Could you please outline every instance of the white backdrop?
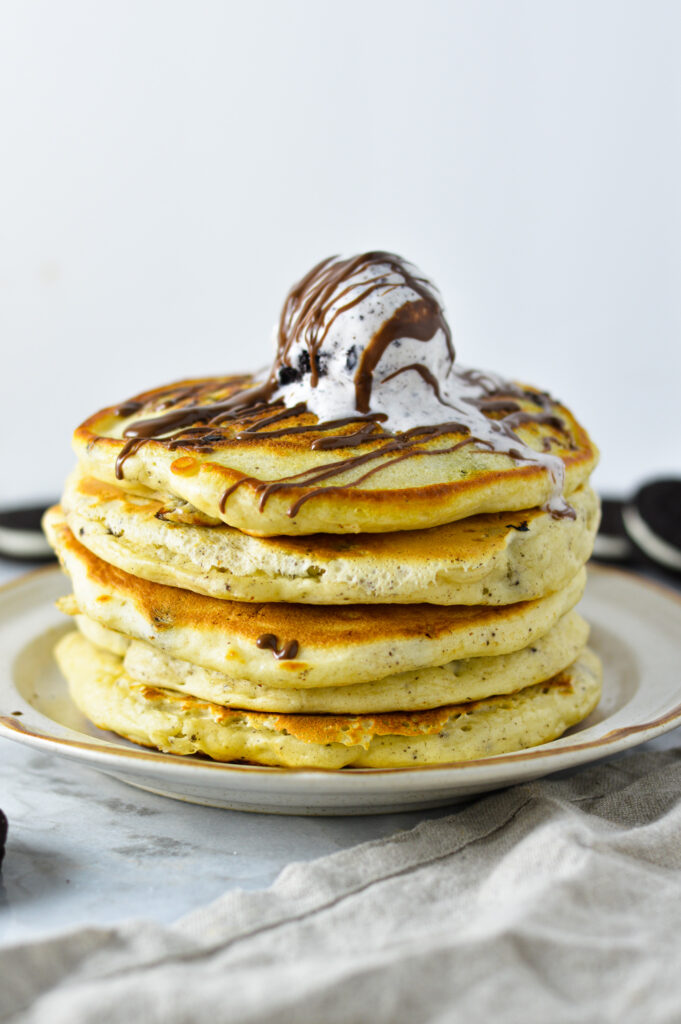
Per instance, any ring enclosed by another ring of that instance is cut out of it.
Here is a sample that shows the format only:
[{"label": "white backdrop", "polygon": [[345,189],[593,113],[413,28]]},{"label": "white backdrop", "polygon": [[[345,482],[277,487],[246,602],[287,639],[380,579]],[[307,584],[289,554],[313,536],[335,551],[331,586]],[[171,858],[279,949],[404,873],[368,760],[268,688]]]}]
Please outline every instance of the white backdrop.
[{"label": "white backdrop", "polygon": [[389,247],[418,263],[442,288],[461,361],[542,385],[573,406],[603,449],[598,481],[604,490],[628,490],[643,477],[659,471],[680,471],[681,277],[681,4],[660,2],[520,0],[363,0],[230,3],[225,0],[44,0],[4,0],[0,5],[0,335],[2,339],[2,502],[57,493],[71,462],[70,429],[89,411],[179,376],[249,369],[269,361],[270,330],[288,286],[323,255]]}]

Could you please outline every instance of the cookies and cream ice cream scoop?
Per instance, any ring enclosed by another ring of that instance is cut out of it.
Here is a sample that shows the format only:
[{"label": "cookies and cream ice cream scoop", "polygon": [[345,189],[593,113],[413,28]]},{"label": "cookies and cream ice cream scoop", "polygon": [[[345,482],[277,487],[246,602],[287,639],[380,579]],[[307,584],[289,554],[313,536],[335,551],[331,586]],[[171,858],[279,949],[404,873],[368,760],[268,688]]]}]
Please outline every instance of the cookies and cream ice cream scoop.
[{"label": "cookies and cream ice cream scoop", "polygon": [[439,395],[439,382],[447,378],[454,364],[454,347],[437,290],[415,266],[388,252],[372,252],[346,259],[332,258],[322,261],[291,289],[284,303],[277,332],[277,353],[272,373],[278,386],[272,398],[281,397],[287,406],[304,400],[309,410],[324,420],[359,414],[382,413],[391,429],[404,430],[420,422],[441,422],[447,411]]},{"label": "cookies and cream ice cream scoop", "polygon": [[[456,362],[452,338],[437,288],[417,267],[393,253],[375,251],[348,258],[331,257],[319,263],[290,290],[283,307],[277,331],[277,354],[267,379],[272,401],[282,401],[286,407],[303,406],[324,422],[372,418],[388,431],[403,432],[434,426],[460,429],[491,450],[546,466],[554,482],[553,509],[561,510],[564,466],[558,455],[534,450],[520,440],[514,429],[529,420],[556,419],[552,412],[528,413],[513,407],[522,391],[493,374],[467,369]],[[487,414],[495,411],[513,414],[497,421]]]}]

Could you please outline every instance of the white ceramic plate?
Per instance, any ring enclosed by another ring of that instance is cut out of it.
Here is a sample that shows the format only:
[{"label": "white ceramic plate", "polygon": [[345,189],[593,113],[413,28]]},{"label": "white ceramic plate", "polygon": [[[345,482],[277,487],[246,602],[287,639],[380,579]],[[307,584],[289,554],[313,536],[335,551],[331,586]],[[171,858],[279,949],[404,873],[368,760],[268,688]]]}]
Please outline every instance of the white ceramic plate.
[{"label": "white ceramic plate", "polygon": [[590,762],[640,743],[681,724],[681,598],[662,588],[617,570],[593,568],[581,610],[592,624],[592,644],[604,662],[604,689],[601,704],[587,720],[558,740],[529,750],[475,761],[417,768],[326,771],[269,768],[213,762],[148,751],[92,726],[72,704],[51,653],[56,638],[70,626],[53,606],[56,598],[69,590],[68,582],[56,567],[39,570],[0,590],[0,735],[93,767],[135,786],[178,799],[231,809],[294,814],[364,814],[432,807]]}]

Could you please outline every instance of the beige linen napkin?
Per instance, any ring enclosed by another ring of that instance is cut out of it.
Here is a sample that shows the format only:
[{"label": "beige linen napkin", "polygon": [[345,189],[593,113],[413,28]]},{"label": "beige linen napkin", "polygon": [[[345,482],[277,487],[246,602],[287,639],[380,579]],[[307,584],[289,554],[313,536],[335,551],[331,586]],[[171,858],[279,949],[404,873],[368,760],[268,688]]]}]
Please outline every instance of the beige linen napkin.
[{"label": "beige linen napkin", "polygon": [[81,1024],[259,1022],[301,1024],[490,1021],[500,1024],[671,1022],[681,1018],[681,748],[664,751],[640,751],[562,778],[551,778],[481,798],[448,817],[426,821],[414,829],[308,863],[290,864],[266,892],[233,891],[168,928],[143,921],[110,928],[80,929],[57,938],[0,951],[0,1018],[16,1024]]}]

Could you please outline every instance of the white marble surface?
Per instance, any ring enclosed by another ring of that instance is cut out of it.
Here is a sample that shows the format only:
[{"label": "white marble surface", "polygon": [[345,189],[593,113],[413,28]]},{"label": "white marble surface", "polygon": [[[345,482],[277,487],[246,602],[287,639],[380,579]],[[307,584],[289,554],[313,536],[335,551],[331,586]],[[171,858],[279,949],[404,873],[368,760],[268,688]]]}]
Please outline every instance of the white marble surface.
[{"label": "white marble surface", "polygon": [[245,814],[187,804],[140,791],[94,771],[31,750],[7,740],[0,740],[0,804],[11,824],[0,881],[0,944],[14,943],[82,923],[106,923],[140,915],[168,922],[233,888],[264,888],[292,860],[306,860],[397,831],[446,811],[437,811],[359,818],[310,818]]},{"label": "white marble surface", "polygon": [[[456,812],[456,808],[372,817],[324,818],[254,815],[187,804],[143,792],[87,768],[43,754],[7,740],[0,740],[0,805],[11,823],[7,851],[0,875],[0,944],[11,944],[43,936],[83,923],[104,924],[131,917],[149,917],[167,923],[232,888],[262,888],[270,884],[285,865],[295,860],[307,860],[412,826],[425,818]],[[681,744],[681,732],[677,730],[646,745],[657,749]],[[17,568],[2,566],[2,582],[17,574]]]},{"label": "white marble surface", "polygon": [[[245,814],[187,804],[143,792],[86,768],[35,752],[7,740],[0,740],[0,805],[11,823],[7,851],[0,875],[0,945],[14,944],[83,924],[104,924],[131,917],[149,917],[166,923],[234,888],[265,888],[285,865],[295,860],[307,860],[414,826],[425,818],[456,812],[456,808],[372,817],[314,818]],[[658,749],[681,744],[681,729],[646,745]]]}]

